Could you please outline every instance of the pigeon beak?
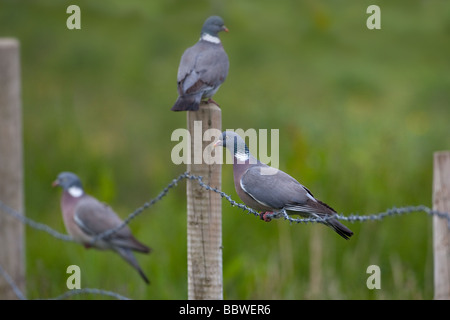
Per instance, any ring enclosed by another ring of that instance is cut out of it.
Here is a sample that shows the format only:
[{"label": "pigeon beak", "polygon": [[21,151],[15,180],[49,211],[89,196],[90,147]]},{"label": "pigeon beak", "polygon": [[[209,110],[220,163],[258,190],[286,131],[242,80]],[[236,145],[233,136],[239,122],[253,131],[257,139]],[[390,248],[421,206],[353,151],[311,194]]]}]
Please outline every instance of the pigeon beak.
[{"label": "pigeon beak", "polygon": [[229,30],[226,26],[225,26],[223,26],[223,31],[227,32],[228,34]]},{"label": "pigeon beak", "polygon": [[215,148],[219,146],[222,146],[222,140],[218,140],[214,143],[213,147],[214,145],[214,149]]},{"label": "pigeon beak", "polygon": [[59,186],[59,182],[60,181],[56,180],[52,183],[52,187],[54,187]]}]

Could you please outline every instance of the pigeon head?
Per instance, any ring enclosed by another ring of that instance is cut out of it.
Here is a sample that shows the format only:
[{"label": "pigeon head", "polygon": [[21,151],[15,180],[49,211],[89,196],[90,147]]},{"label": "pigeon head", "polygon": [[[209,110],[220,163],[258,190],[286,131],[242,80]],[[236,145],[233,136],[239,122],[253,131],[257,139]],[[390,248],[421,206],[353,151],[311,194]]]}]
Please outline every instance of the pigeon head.
[{"label": "pigeon head", "polygon": [[228,30],[224,24],[224,22],[222,18],[218,16],[211,16],[205,21],[201,31],[202,34],[208,34],[214,37],[217,37],[219,32],[222,31],[228,32]]},{"label": "pigeon head", "polygon": [[249,150],[245,142],[239,135],[234,132],[230,131],[224,131],[219,139],[214,144],[215,147],[220,146],[226,147],[233,155],[241,160],[245,160],[249,158],[250,154]]},{"label": "pigeon head", "polygon": [[[60,186],[65,190],[69,191],[71,194],[73,193],[77,194],[77,193],[81,195],[83,192],[83,190],[81,182],[77,175],[73,173],[69,172],[63,172],[58,175],[57,179],[53,182],[52,186]],[[70,191],[74,191],[75,189],[75,192],[70,192]]]}]

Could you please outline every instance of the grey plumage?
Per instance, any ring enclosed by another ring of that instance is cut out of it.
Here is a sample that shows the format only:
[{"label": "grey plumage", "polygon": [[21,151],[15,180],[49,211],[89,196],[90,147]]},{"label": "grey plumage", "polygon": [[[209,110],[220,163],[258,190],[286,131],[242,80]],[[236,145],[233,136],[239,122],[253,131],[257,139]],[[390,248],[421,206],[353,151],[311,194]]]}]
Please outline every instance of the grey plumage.
[{"label": "grey plumage", "polygon": [[228,31],[224,24],[223,19],[217,16],[211,16],[205,22],[202,28],[200,40],[193,46],[187,49],[182,55],[178,70],[177,79],[177,88],[179,96],[171,110],[174,111],[197,111],[202,99],[211,99],[225,80],[227,76],[230,62],[217,34],[221,31]]},{"label": "grey plumage", "polygon": [[82,243],[86,248],[93,247],[102,250],[112,250],[116,252],[125,260],[136,269],[147,284],[150,282],[140,267],[132,252],[133,251],[144,253],[149,253],[151,249],[138,241],[132,234],[129,227],[125,226],[109,236],[100,239],[92,244],[94,237],[106,231],[117,227],[123,223],[116,213],[108,205],[85,193],[80,180],[76,175],[70,172],[61,172],[52,186],[60,186],[64,189],[61,199],[61,207],[63,215],[63,220],[68,233],[78,242]]},{"label": "grey plumage", "polygon": [[[243,139],[235,133],[225,131],[215,145],[221,145],[228,148],[233,155],[233,168],[235,188],[238,195],[245,204],[254,209],[262,212],[261,217],[268,221],[263,213],[278,211],[284,209],[289,214],[294,214],[309,217],[323,218],[335,214],[335,210],[323,202],[315,198],[309,190],[295,179],[283,171],[272,168],[256,159],[249,151]],[[354,233],[335,218],[331,218],[322,223],[330,227],[345,239],[349,239]]]}]

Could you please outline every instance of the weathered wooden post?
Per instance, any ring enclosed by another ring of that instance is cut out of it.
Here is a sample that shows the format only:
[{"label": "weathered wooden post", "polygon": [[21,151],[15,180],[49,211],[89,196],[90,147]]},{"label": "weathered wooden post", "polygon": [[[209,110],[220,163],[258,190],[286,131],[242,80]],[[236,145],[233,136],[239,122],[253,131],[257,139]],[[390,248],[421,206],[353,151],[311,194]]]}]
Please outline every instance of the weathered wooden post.
[{"label": "weathered wooden post", "polygon": [[[187,222],[188,254],[188,300],[223,299],[222,249],[221,197],[216,193],[204,189],[196,181],[187,180]],[[221,130],[221,110],[217,105],[201,103],[199,111],[187,111],[187,125],[191,139],[191,155],[187,170],[193,175],[203,176],[203,182],[214,187],[221,188],[221,163],[208,164],[204,156],[204,149],[206,158],[210,153],[205,148],[214,141],[203,141],[203,136],[206,130],[213,129]]]},{"label": "weathered wooden post", "polygon": [[[16,39],[0,38],[0,200],[17,211],[24,212],[23,199],[23,179],[21,107],[21,99],[19,43]],[[21,291],[24,292],[25,286],[24,241],[24,227],[22,223],[5,214],[0,213],[0,264],[11,277]],[[4,278],[0,276],[0,299],[17,299],[16,295]]]},{"label": "weathered wooden post", "polygon": [[[434,216],[433,219],[433,238],[434,260],[434,299],[450,299],[450,233],[447,220]],[[450,151],[434,152],[434,166],[433,189],[433,209],[442,212],[450,212]]]}]

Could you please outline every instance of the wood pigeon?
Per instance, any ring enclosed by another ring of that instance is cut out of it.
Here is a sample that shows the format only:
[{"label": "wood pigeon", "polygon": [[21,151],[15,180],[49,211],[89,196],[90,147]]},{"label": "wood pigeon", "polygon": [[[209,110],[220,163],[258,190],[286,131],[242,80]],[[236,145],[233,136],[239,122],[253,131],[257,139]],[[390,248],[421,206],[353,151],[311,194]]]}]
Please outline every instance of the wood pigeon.
[{"label": "wood pigeon", "polygon": [[[233,155],[233,164],[234,182],[236,191],[241,200],[248,206],[256,210],[261,211],[260,218],[268,222],[270,219],[266,214],[285,209],[289,215],[295,214],[307,217],[323,218],[337,213],[336,211],[326,204],[315,198],[309,190],[295,179],[281,170],[276,169],[262,163],[253,156],[242,138],[234,132],[225,131],[215,143],[215,146],[222,146],[227,148]],[[330,227],[342,237],[348,240],[354,233],[334,218],[321,222]]]},{"label": "wood pigeon", "polygon": [[63,189],[61,200],[61,207],[63,215],[63,220],[68,233],[78,242],[83,244],[87,248],[92,246],[101,250],[112,250],[116,252],[131,265],[135,268],[147,284],[149,284],[149,280],[143,272],[132,252],[132,250],[143,253],[149,253],[151,249],[134,238],[129,227],[125,226],[120,229],[111,235],[92,243],[94,237],[106,231],[117,227],[123,223],[116,213],[107,205],[99,201],[95,198],[85,193],[80,180],[74,173],[68,172],[61,172],[52,185],[55,186],[61,186]]},{"label": "wood pigeon", "polygon": [[220,16],[211,16],[205,22],[201,30],[201,36],[198,42],[193,46],[187,49],[182,55],[178,70],[177,81],[178,92],[179,96],[171,110],[174,111],[197,111],[200,103],[202,99],[209,99],[208,102],[212,102],[216,104],[211,98],[217,91],[226,78],[228,73],[229,65],[228,57],[218,36],[219,31],[229,32]]}]

